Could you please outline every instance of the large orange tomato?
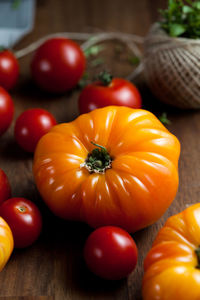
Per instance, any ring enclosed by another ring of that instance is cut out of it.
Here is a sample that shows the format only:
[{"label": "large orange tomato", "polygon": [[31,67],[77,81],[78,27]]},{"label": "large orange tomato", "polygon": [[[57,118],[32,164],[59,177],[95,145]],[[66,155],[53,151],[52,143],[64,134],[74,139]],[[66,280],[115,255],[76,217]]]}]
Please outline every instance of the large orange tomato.
[{"label": "large orange tomato", "polygon": [[175,197],[178,185],[178,161],[180,149],[180,144],[176,137],[170,133],[152,113],[144,110],[113,106],[109,106],[80,116],[73,122],[55,126],[39,142],[36,149],[33,168],[35,179],[38,189],[46,203],[55,214],[63,218],[84,221],[95,228],[104,225],[114,225],[122,227],[128,231],[133,232],[155,222],[165,211]]},{"label": "large orange tomato", "polygon": [[3,218],[0,217],[0,271],[3,269],[7,262],[13,250],[14,245],[13,236],[10,228]]},{"label": "large orange tomato", "polygon": [[143,281],[143,300],[173,300],[177,299],[184,300],[200,300],[200,204],[195,205],[193,205],[177,215],[170,217],[164,226],[159,232],[153,244],[153,247],[148,254],[144,263],[145,273]]}]

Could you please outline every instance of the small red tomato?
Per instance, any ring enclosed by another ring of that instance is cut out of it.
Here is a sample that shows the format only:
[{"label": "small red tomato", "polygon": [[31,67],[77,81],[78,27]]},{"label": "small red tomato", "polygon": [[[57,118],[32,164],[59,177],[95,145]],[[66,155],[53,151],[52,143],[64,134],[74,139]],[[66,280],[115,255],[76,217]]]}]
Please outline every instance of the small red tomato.
[{"label": "small red tomato", "polygon": [[141,104],[142,102],[140,94],[137,88],[130,82],[124,79],[116,78],[112,79],[111,75],[103,71],[99,76],[99,81],[96,82],[85,87],[81,93],[79,99],[79,109],[81,114],[86,113],[95,109],[107,106],[125,106],[138,109],[141,108]]},{"label": "small red tomato", "polygon": [[7,222],[11,229],[13,234],[14,240],[14,246],[17,248],[23,248],[28,246],[35,242],[39,236],[42,228],[42,218],[39,210],[35,204],[29,200],[22,198],[11,198],[2,203],[0,207],[0,216]]},{"label": "small red tomato", "polygon": [[0,136],[7,130],[11,123],[13,118],[14,112],[14,105],[12,100],[10,96],[6,90],[4,88],[0,87]]},{"label": "small red tomato", "polygon": [[121,279],[125,277],[131,273],[134,269],[136,265],[137,261],[137,248],[135,243],[132,238],[127,232],[120,228],[112,226],[106,226],[98,229],[93,232],[88,238],[85,245],[84,250],[84,257],[87,265],[90,270],[95,274],[103,278],[112,280],[116,280]]},{"label": "small red tomato", "polygon": [[8,50],[4,50],[0,51],[0,86],[4,87],[7,90],[9,90],[14,87],[17,81],[19,74],[19,66],[18,62],[16,58],[12,52]]},{"label": "small red tomato", "polygon": [[64,38],[52,38],[43,43],[37,50],[33,58],[31,66],[32,75],[36,83],[43,89],[50,92],[61,93],[71,89],[76,86],[82,75],[84,71],[85,67],[85,58],[84,54],[79,45],[72,41],[68,39]]},{"label": "small red tomato", "polygon": [[30,109],[25,111],[20,115],[16,121],[15,128],[15,137],[18,144],[26,151],[30,152],[34,152],[36,146],[40,138],[50,130],[53,126],[57,124],[57,123],[55,119],[52,114],[51,114],[47,111],[43,109],[37,108],[33,108],[35,109]]},{"label": "small red tomato", "polygon": [[7,177],[5,173],[1,168],[0,171],[0,204],[6,200],[11,197],[11,190],[9,182]]}]

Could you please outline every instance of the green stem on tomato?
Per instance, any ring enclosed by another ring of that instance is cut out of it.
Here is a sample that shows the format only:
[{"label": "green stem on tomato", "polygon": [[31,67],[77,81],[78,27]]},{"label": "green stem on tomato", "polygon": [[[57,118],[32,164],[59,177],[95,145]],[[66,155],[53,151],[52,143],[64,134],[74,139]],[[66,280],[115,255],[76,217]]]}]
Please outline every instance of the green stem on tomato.
[{"label": "green stem on tomato", "polygon": [[108,86],[112,81],[113,77],[110,73],[106,71],[102,71],[97,77],[98,79],[104,86]]}]

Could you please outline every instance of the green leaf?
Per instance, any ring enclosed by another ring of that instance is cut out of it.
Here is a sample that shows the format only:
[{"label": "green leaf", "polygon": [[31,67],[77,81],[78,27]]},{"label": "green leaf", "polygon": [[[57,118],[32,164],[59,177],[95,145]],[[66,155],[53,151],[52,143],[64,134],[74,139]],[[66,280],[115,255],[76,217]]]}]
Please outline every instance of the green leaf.
[{"label": "green leaf", "polygon": [[160,11],[162,18],[160,25],[170,36],[177,37],[184,36],[182,37],[198,39],[200,38],[200,1],[188,0],[168,0],[168,8]]},{"label": "green leaf", "polygon": [[84,51],[84,53],[86,57],[87,58],[91,56],[95,56],[99,54],[105,47],[102,45],[96,45],[92,46],[88,48]]},{"label": "green leaf", "polygon": [[177,37],[183,34],[186,30],[185,26],[182,24],[170,24],[169,26],[169,30],[170,36],[175,37]]},{"label": "green leaf", "polygon": [[200,1],[197,1],[193,3],[193,7],[199,10],[200,10]]},{"label": "green leaf", "polygon": [[182,8],[183,13],[185,14],[192,13],[193,12],[193,8],[189,7],[191,6],[184,5]]},{"label": "green leaf", "polygon": [[177,5],[176,3],[177,2],[173,0],[169,0],[168,6],[171,11],[175,9]]},{"label": "green leaf", "polygon": [[165,112],[163,112],[161,116],[158,117],[159,120],[165,125],[170,125],[171,123],[171,122],[167,117],[167,113]]},{"label": "green leaf", "polygon": [[81,89],[83,89],[88,83],[89,74],[86,72],[85,72],[82,77],[78,83],[78,87]]}]

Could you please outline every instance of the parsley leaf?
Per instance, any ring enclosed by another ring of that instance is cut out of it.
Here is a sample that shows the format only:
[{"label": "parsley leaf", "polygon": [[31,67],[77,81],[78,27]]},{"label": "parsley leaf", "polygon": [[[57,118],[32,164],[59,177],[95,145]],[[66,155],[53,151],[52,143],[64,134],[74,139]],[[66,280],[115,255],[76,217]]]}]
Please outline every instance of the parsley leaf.
[{"label": "parsley leaf", "polygon": [[171,121],[167,118],[167,114],[168,113],[164,112],[157,118],[165,125],[170,125],[171,123]]},{"label": "parsley leaf", "polygon": [[175,37],[184,37],[189,38],[196,39],[200,38],[200,1],[184,0],[168,0],[168,8],[160,11],[162,17],[162,21],[160,22],[161,26],[170,36]]}]

